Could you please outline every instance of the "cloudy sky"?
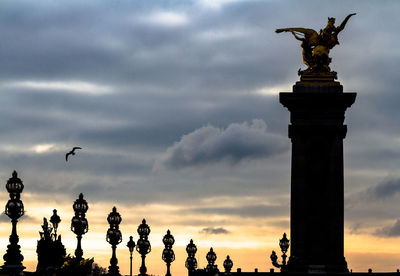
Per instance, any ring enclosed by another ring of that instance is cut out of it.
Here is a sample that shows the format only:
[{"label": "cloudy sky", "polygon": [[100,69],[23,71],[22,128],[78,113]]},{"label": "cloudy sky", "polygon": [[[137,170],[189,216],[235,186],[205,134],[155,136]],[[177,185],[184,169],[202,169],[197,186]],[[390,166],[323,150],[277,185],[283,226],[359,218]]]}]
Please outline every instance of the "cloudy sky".
[{"label": "cloudy sky", "polygon": [[[105,240],[107,215],[115,205],[122,216],[121,230],[124,239],[117,252],[122,273],[128,273],[129,254],[125,245],[131,234],[137,240],[136,228],[145,216],[152,230],[150,235],[153,251],[148,257],[149,273],[162,275],[166,271],[161,259],[163,236],[169,228],[177,241],[174,247],[177,257],[171,268],[176,275],[184,275],[185,246],[192,237],[199,249],[197,257],[201,268],[206,265],[205,254],[212,245],[218,255],[217,263],[220,267],[227,254],[231,256],[235,269],[267,271],[271,266],[268,257],[272,250],[278,250],[278,241],[283,232],[289,232],[290,164],[290,141],[287,137],[288,111],[279,104],[278,92],[289,91],[298,78],[297,70],[303,67],[299,43],[289,34],[275,34],[274,29],[285,27],[306,27],[318,30],[325,26],[328,16],[337,18],[338,24],[348,13],[357,12],[339,36],[341,44],[332,50],[332,69],[336,71],[345,91],[358,92],[356,102],[346,114],[348,133],[344,143],[345,161],[345,254],[350,268],[357,271],[375,270],[392,271],[397,268],[400,252],[400,173],[399,74],[400,54],[399,49],[400,3],[396,1],[354,1],[202,0],[24,1],[9,1],[0,3],[0,178],[4,185],[15,168],[26,185],[22,196],[27,214],[18,226],[26,266],[32,271],[36,264],[35,248],[42,218],[51,216],[53,208],[57,208],[62,220],[59,231],[69,254],[74,252],[76,240],[69,228],[73,213],[71,205],[81,191],[89,203],[88,217],[90,230],[83,238],[84,254],[106,268],[112,251]],[[5,251],[11,227],[8,218],[1,215],[0,243]],[[64,154],[76,144],[84,148],[65,163]],[[138,270],[140,256],[136,253],[134,257],[134,271]],[[0,194],[0,200],[6,204],[8,196],[5,189]]]}]

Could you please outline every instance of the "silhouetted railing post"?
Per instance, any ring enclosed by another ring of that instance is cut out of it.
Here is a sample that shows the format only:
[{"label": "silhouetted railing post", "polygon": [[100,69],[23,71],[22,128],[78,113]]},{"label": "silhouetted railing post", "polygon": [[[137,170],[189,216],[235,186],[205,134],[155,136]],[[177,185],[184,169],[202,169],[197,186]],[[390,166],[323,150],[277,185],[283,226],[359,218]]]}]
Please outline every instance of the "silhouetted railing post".
[{"label": "silhouetted railing post", "polygon": [[82,261],[83,251],[81,247],[81,243],[82,235],[88,232],[88,222],[86,218],[85,219],[85,215],[88,209],[88,205],[86,200],[83,199],[83,195],[84,194],[80,193],[79,198],[74,202],[73,207],[75,214],[71,221],[71,231],[73,231],[77,236],[77,247],[75,251],[76,262],[77,261],[78,263],[81,259]]},{"label": "silhouetted railing post", "polygon": [[193,276],[195,271],[197,267],[197,261],[195,257],[196,251],[197,253],[197,248],[192,239],[191,239],[189,244],[187,245],[186,250],[188,256],[185,263],[185,266],[188,270],[188,274],[189,276]]},{"label": "silhouetted railing post", "polygon": [[19,239],[17,232],[17,225],[18,219],[24,215],[24,205],[20,199],[20,195],[24,188],[22,181],[17,177],[17,173],[18,172],[14,171],[11,178],[7,181],[6,188],[9,194],[10,198],[7,203],[5,209],[5,214],[11,219],[12,225],[12,231],[9,240],[10,243],[7,247],[7,251],[3,258],[5,263],[2,267],[4,271],[11,275],[21,275],[21,273],[25,267],[21,264],[24,258],[20,251],[20,246],[18,245]]},{"label": "silhouetted railing post", "polygon": [[149,241],[148,240],[148,236],[150,232],[150,227],[146,224],[146,220],[144,218],[141,223],[138,227],[137,231],[139,235],[139,239],[137,242],[136,249],[141,255],[142,260],[140,270],[140,276],[147,276],[146,271],[147,273],[147,269],[145,265],[145,260],[146,254],[150,253],[151,251],[151,246]]},{"label": "silhouetted railing post", "polygon": [[117,212],[116,207],[113,207],[112,212],[108,215],[107,220],[110,226],[110,227],[107,232],[106,238],[107,242],[111,244],[112,246],[112,258],[110,259],[109,274],[110,275],[114,276],[115,275],[120,275],[119,270],[118,264],[118,260],[116,257],[116,246],[120,243],[122,242],[122,235],[119,229],[119,224],[121,223],[122,219],[119,213]]}]

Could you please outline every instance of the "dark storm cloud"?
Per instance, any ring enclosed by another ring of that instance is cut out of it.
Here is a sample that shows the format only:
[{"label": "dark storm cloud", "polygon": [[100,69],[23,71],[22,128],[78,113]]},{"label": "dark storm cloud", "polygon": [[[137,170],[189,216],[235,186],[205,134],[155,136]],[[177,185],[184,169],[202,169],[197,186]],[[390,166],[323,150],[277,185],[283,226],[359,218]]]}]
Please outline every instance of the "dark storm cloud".
[{"label": "dark storm cloud", "polygon": [[[283,24],[308,24],[313,28],[325,23],[326,16],[308,17],[307,6],[292,2],[292,8],[298,10],[297,17],[289,13],[286,6],[273,1],[263,2],[245,1],[226,5],[222,10],[212,10],[202,9],[192,1],[182,2],[172,2],[167,5],[162,1],[130,2],[120,2],[112,4],[92,2],[83,4],[77,1],[70,4],[65,3],[10,5],[3,12],[2,23],[4,42],[3,61],[7,70],[0,76],[11,78],[58,78],[62,79],[81,78],[93,80],[101,80],[116,84],[158,83],[171,87],[179,87],[183,84],[199,90],[216,91],[250,89],[268,84],[276,84],[286,80],[291,59],[299,61],[297,66],[301,66],[300,49],[297,42],[288,37],[278,37],[273,30]],[[184,14],[188,19],[185,25],[165,29],[165,24],[150,24],[142,18],[150,17],[154,12],[165,9]],[[329,12],[330,8],[325,5],[317,4],[321,14]],[[285,54],[275,55],[278,50]],[[279,13],[279,20],[274,16]]]},{"label": "dark storm cloud", "polygon": [[242,160],[253,158],[264,158],[284,152],[288,149],[287,145],[280,136],[268,133],[267,126],[263,120],[253,120],[251,124],[247,123],[229,125],[226,129],[220,129],[210,125],[196,130],[193,132],[183,136],[179,142],[168,148],[165,154],[156,166],[158,165],[176,169],[206,164],[212,164],[218,162],[225,161],[232,164],[236,164]]},{"label": "dark storm cloud", "polygon": [[[272,129],[281,129],[285,128],[279,123],[280,118],[272,115],[277,112],[282,114],[284,110],[276,106],[272,105],[268,97],[254,95],[233,97],[225,100],[205,99],[200,96],[175,98],[167,95],[152,96],[145,93],[137,93],[133,96],[128,94],[124,96],[126,100],[121,102],[119,97],[112,95],[97,96],[89,95],[77,95],[65,92],[47,93],[38,91],[30,92],[25,90],[21,91],[9,90],[11,96],[4,100],[5,107],[0,110],[0,114],[9,119],[0,125],[2,140],[6,141],[10,139],[17,141],[28,140],[35,143],[40,143],[44,141],[62,141],[66,139],[73,139],[79,143],[102,146],[106,148],[127,147],[138,145],[149,147],[164,147],[170,145],[185,133],[192,132],[197,125],[204,125],[204,121],[219,126],[224,126],[233,122],[245,120],[249,118],[260,117],[270,114],[268,122]],[[21,134],[28,130],[31,131],[29,137]],[[263,111],[261,107],[269,107],[267,111]],[[13,107],[18,105],[18,113]],[[18,124],[18,128],[13,127]]]},{"label": "dark storm cloud", "polygon": [[[185,86],[198,91],[213,93],[217,91],[233,93],[241,89],[252,89],[281,81],[285,66],[284,61],[268,52],[279,47],[274,32],[274,23],[270,16],[273,10],[284,9],[275,3],[239,3],[217,11],[203,10],[192,3],[184,5],[175,2],[167,7],[160,1],[151,3],[139,4],[133,2],[110,5],[90,2],[84,5],[75,2],[69,5],[64,3],[45,5],[41,4],[35,5],[17,6],[9,5],[9,10],[3,11],[2,23],[3,45],[2,58],[5,70],[1,77],[13,79],[83,79],[120,85],[154,84],[177,88]],[[143,20],[164,8],[168,11],[172,8],[188,17],[187,24],[167,29],[163,24],[150,24]]]},{"label": "dark storm cloud", "polygon": [[366,188],[361,190],[356,193],[347,195],[346,198],[346,205],[351,206],[364,203],[379,202],[384,201],[388,202],[396,200],[397,196],[400,191],[400,178],[387,178],[377,184]]},{"label": "dark storm cloud", "polygon": [[385,237],[396,237],[400,236],[400,219],[396,219],[398,220],[393,224],[395,225],[385,227],[378,229],[375,233],[375,235]]},{"label": "dark storm cloud", "polygon": [[381,183],[380,183],[374,187],[368,189],[367,193],[373,197],[379,199],[386,199],[389,197],[393,197],[397,195],[400,191],[400,179],[388,179]]},{"label": "dark storm cloud", "polygon": [[[281,64],[266,48],[279,46],[267,40],[274,35],[271,17],[265,15],[282,8],[275,3],[254,5],[247,3],[230,4],[219,11],[203,10],[192,3],[175,1],[167,5],[162,1],[139,3],[118,3],[110,6],[104,2],[99,3],[89,2],[84,5],[78,2],[65,3],[9,5],[3,11],[3,53],[4,74],[0,74],[6,80],[84,80],[113,87],[114,94],[96,97],[85,95],[62,93],[29,93],[16,94],[13,90],[3,99],[13,106],[18,105],[23,112],[7,112],[10,123],[17,124],[22,129],[32,129],[31,136],[39,135],[38,139],[61,140],[65,137],[89,143],[114,147],[128,147],[132,144],[141,144],[145,146],[169,145],[183,135],[207,123],[222,127],[235,122],[240,122],[269,115],[268,124],[273,127],[276,112],[285,113],[271,103],[271,99],[264,99],[250,95],[233,100],[233,95],[254,90],[279,81],[280,76],[277,64]],[[158,24],[149,24],[145,19],[161,9],[169,10],[174,9],[188,18],[187,24],[170,28]],[[83,122],[83,118],[96,118],[96,124],[89,126]],[[108,119],[123,123],[113,125],[101,124]],[[265,39],[253,39],[265,31]],[[258,17],[257,24],[250,21],[254,16]],[[149,93],[149,86],[157,93]]]},{"label": "dark storm cloud", "polygon": [[200,232],[200,233],[209,234],[213,234],[217,235],[222,234],[227,234],[231,232],[225,229],[226,228],[218,227],[217,228],[211,227],[206,227],[208,228],[203,228]]},{"label": "dark storm cloud", "polygon": [[[399,178],[387,178],[379,183],[363,189],[355,193],[351,194],[345,196],[345,220],[349,222],[350,234],[367,234],[390,237],[400,235],[399,220],[394,225],[382,227],[387,221],[397,219],[400,211],[400,206],[398,206],[398,194],[400,190]],[[373,231],[370,229],[376,229]]]}]

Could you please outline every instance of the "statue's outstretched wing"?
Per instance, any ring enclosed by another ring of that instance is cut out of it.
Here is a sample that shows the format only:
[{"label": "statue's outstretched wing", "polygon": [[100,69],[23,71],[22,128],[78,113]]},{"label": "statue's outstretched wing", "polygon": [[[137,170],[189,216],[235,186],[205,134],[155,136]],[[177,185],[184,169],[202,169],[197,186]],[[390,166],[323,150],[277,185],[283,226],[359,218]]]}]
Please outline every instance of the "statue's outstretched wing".
[{"label": "statue's outstretched wing", "polygon": [[294,32],[301,33],[304,35],[304,39],[311,45],[317,45],[318,43],[318,34],[315,30],[306,28],[301,28],[296,27],[292,28],[286,28],[276,29],[275,33],[288,32]]}]

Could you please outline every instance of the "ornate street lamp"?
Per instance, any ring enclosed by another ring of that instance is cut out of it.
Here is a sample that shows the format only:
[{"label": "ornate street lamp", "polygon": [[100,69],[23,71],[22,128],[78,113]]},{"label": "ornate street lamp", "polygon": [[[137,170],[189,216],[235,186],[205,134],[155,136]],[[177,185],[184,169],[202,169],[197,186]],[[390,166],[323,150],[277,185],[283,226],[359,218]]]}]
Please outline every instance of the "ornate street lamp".
[{"label": "ornate street lamp", "polygon": [[88,205],[86,200],[83,199],[83,195],[84,194],[80,193],[79,198],[74,202],[73,207],[75,214],[71,221],[71,231],[73,231],[77,236],[77,247],[75,251],[76,262],[82,260],[83,252],[81,247],[81,243],[82,235],[88,232],[88,222],[86,218],[85,219],[85,215],[88,209]]},{"label": "ornate street lamp", "polygon": [[281,271],[286,271],[287,265],[286,260],[287,256],[286,254],[290,244],[290,242],[287,238],[286,233],[284,233],[282,239],[280,239],[279,244],[280,247],[283,254],[282,255],[282,264],[280,264],[277,262],[278,258],[275,251],[272,251],[270,258],[274,266],[281,269]]},{"label": "ornate street lamp", "polygon": [[228,255],[223,264],[225,271],[225,273],[229,275],[233,266],[233,263],[229,256],[230,255]]},{"label": "ornate street lamp", "polygon": [[58,239],[57,238],[57,232],[58,226],[61,221],[60,217],[57,214],[57,210],[55,209],[53,210],[53,214],[50,218],[50,222],[52,223],[54,231],[54,240]]},{"label": "ornate street lamp", "polygon": [[7,251],[3,258],[5,262],[2,267],[4,271],[11,275],[20,275],[25,267],[21,264],[24,258],[20,251],[20,246],[18,245],[19,239],[16,228],[18,219],[24,215],[24,205],[20,199],[20,195],[24,188],[22,181],[18,178],[16,170],[14,171],[11,178],[7,181],[6,188],[9,194],[10,198],[7,203],[5,207],[5,214],[11,219],[12,225],[12,231],[9,240],[10,243],[7,247]]},{"label": "ornate street lamp", "polygon": [[281,238],[279,244],[282,252],[283,254],[282,256],[283,260],[283,264],[286,264],[286,256],[287,258],[286,254],[289,247],[289,240],[287,238],[286,233],[284,233],[283,236],[282,240]]},{"label": "ornate street lamp", "polygon": [[162,253],[162,258],[166,263],[167,267],[167,271],[166,276],[171,276],[170,271],[170,267],[171,263],[175,260],[175,255],[173,249],[172,251],[172,247],[175,241],[174,237],[171,235],[170,230],[168,230],[166,235],[163,238],[163,242],[165,246],[165,248]]},{"label": "ornate street lamp", "polygon": [[197,253],[197,248],[192,239],[191,239],[189,244],[187,245],[186,250],[188,256],[185,263],[185,266],[188,270],[188,272],[190,276],[193,274],[197,267],[197,261],[195,257],[196,251]]},{"label": "ornate street lamp", "polygon": [[137,242],[136,249],[141,255],[142,261],[140,269],[140,273],[139,276],[147,276],[146,271],[147,273],[147,269],[145,265],[145,260],[146,254],[150,253],[151,251],[151,246],[149,241],[148,240],[148,236],[150,232],[150,227],[146,224],[146,220],[144,218],[141,223],[138,227],[137,231],[139,235],[139,239]]},{"label": "ornate street lamp", "polygon": [[219,273],[217,265],[215,265],[215,262],[217,258],[216,254],[213,250],[213,248],[210,248],[210,251],[207,253],[206,258],[208,262],[208,264],[206,268],[206,272],[211,273]]},{"label": "ornate street lamp", "polygon": [[130,239],[128,243],[127,244],[128,249],[129,247],[130,255],[130,276],[132,276],[132,256],[135,246],[135,242],[133,241],[133,237],[131,236],[128,238]]},{"label": "ornate street lamp", "polygon": [[110,275],[120,275],[119,270],[118,264],[118,260],[116,257],[116,246],[120,243],[122,242],[122,235],[119,229],[119,224],[121,223],[122,219],[119,213],[117,212],[116,207],[113,207],[112,212],[108,215],[107,220],[110,226],[110,228],[108,229],[106,238],[107,242],[111,244],[112,246],[112,258],[110,259],[109,274]]}]

